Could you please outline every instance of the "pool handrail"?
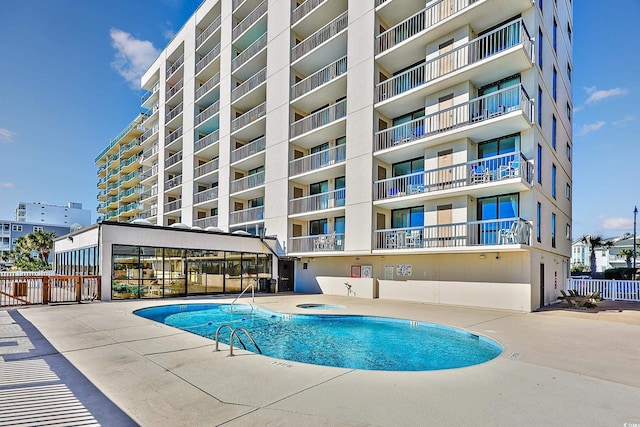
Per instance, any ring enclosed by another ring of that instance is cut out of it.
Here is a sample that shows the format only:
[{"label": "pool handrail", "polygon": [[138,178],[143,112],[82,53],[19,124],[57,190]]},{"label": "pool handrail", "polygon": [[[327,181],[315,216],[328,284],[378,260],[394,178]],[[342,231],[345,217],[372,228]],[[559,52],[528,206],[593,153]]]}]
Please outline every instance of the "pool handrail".
[{"label": "pool handrail", "polygon": [[219,351],[219,334],[221,330],[225,328],[225,327],[230,329],[233,333],[233,327],[229,324],[226,323],[221,325],[216,329],[215,336],[215,350],[216,352]]},{"label": "pool handrail", "polygon": [[[259,354],[263,354],[260,348],[255,341],[251,335],[248,331],[248,330],[243,327],[237,327],[239,328],[232,329],[229,342],[230,342],[230,352],[229,356],[233,356],[233,340],[235,335],[241,343],[242,343],[242,342],[239,335],[238,336],[238,331],[244,332],[245,334],[251,341],[258,351]],[[243,347],[246,349],[246,345],[245,347],[243,343]]]},{"label": "pool handrail", "polygon": [[253,283],[249,285],[235,298],[231,304],[230,308],[233,312],[233,306],[238,299],[249,289],[251,288],[252,292],[252,305],[255,301],[255,294],[254,289],[254,285]]}]

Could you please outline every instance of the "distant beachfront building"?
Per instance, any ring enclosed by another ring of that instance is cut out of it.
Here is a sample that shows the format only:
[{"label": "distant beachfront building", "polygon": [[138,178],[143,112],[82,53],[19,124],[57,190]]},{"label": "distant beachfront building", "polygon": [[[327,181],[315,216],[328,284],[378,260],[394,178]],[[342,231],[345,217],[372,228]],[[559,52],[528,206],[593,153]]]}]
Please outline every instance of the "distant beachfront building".
[{"label": "distant beachfront building", "polygon": [[21,223],[47,224],[65,226],[69,227],[74,226],[87,226],[91,224],[91,211],[87,209],[82,209],[82,203],[70,202],[65,206],[52,205],[44,203],[38,202],[29,203],[25,202],[19,202],[15,210],[15,221]]},{"label": "distant beachfront building", "polygon": [[[16,239],[33,233],[37,231],[54,231],[58,237],[68,234],[71,230],[71,226],[24,222],[20,222],[8,220],[0,220],[0,252],[9,251],[15,246]],[[0,269],[8,266],[8,264],[0,259]],[[51,252],[49,261],[51,262],[53,258],[53,252]]]}]

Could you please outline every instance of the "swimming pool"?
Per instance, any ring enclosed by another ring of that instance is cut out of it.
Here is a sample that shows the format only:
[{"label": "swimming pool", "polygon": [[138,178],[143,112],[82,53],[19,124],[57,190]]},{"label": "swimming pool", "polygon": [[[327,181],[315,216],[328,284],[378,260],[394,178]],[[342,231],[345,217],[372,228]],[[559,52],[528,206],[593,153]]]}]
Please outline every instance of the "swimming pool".
[{"label": "swimming pool", "polygon": [[[217,328],[223,324],[230,324],[233,328],[242,327],[247,329],[266,356],[305,363],[354,369],[396,371],[415,371],[449,369],[475,365],[496,358],[502,351],[502,347],[494,341],[459,329],[417,321],[366,316],[314,314],[284,314],[244,305],[234,305],[232,311],[229,304],[182,304],[146,308],[135,311],[137,315],[213,339]],[[229,330],[225,329],[219,336],[220,341],[229,344]],[[248,350],[256,352],[249,340],[241,336],[247,345]]]}]

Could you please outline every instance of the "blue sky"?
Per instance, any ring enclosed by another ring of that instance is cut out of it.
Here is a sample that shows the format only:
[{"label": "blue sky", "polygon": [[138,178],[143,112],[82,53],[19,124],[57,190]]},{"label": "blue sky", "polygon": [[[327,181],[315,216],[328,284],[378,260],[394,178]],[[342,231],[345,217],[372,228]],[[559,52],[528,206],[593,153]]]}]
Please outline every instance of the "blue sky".
[{"label": "blue sky", "polygon": [[[0,219],[11,219],[18,201],[64,204],[70,201],[80,202],[96,216],[97,179],[94,158],[140,111],[139,76],[200,4],[200,0],[0,0],[0,175]],[[637,183],[640,172],[640,138],[636,132],[640,119],[636,101],[640,93],[640,50],[632,31],[640,20],[640,0],[619,0],[614,3],[583,0],[574,0],[574,59],[573,238],[588,233],[611,236],[633,231],[633,206],[640,203],[640,192]]]}]

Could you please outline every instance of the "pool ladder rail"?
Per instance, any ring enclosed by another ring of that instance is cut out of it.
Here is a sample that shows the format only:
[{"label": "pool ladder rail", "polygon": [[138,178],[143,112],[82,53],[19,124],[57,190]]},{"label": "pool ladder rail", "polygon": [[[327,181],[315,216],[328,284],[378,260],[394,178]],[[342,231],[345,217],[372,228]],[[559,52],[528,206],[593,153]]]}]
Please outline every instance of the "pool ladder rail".
[{"label": "pool ladder rail", "polygon": [[251,306],[253,311],[253,305],[255,302],[255,297],[254,284],[251,284],[245,288],[233,301],[230,306],[231,311],[233,311],[233,307],[236,302],[237,302],[239,298],[241,298],[244,293],[249,289],[251,289],[252,301]]},{"label": "pool ladder rail", "polygon": [[248,330],[243,327],[234,328],[229,324],[221,324],[217,329],[215,335],[215,352],[219,351],[219,334],[222,329],[226,328],[230,329],[230,338],[229,340],[230,352],[229,356],[234,356],[233,352],[234,342],[234,337],[236,337],[242,346],[244,350],[247,350],[246,346],[238,334],[238,332],[243,332],[251,341],[257,350],[259,354],[263,354],[260,348],[251,335]]}]

